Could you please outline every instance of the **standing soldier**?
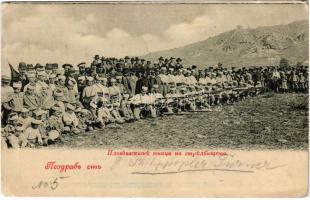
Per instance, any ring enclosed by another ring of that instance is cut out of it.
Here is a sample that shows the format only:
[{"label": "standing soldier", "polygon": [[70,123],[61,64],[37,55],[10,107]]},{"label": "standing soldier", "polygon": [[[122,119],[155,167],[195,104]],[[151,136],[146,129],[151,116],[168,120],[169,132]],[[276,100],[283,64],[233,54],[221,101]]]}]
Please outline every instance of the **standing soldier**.
[{"label": "standing soldier", "polygon": [[12,98],[10,102],[9,103],[10,108],[11,106],[11,111],[13,112],[20,113],[23,107],[24,95],[23,91],[22,93],[21,90],[22,86],[21,82],[14,82],[13,85],[14,93],[12,94]]},{"label": "standing soldier", "polygon": [[182,59],[181,58],[177,58],[176,60],[175,69],[177,71],[183,68],[182,63]]},{"label": "standing soldier", "polygon": [[158,58],[159,62],[157,65],[158,65],[158,69],[161,70],[161,68],[165,66],[164,62],[164,58],[162,57],[160,57]]},{"label": "standing soldier", "polygon": [[128,78],[129,83],[130,87],[130,96],[131,96],[135,95],[138,78],[135,74],[134,72],[130,72],[130,76]]},{"label": "standing soldier", "polygon": [[168,79],[167,74],[166,76],[167,71],[166,67],[162,67],[161,69],[161,73],[157,76],[160,78],[160,82],[162,83],[162,93],[164,97],[168,92],[168,81],[169,83]]},{"label": "standing soldier", "polygon": [[125,56],[125,60],[123,68],[124,71],[128,71],[132,69],[132,65],[128,56]]},{"label": "standing soldier", "polygon": [[9,105],[9,103],[12,98],[13,92],[14,94],[14,90],[10,85],[10,81],[11,81],[9,77],[5,75],[2,75],[1,86],[1,116],[2,126],[5,126],[7,122],[9,113],[11,108]]},{"label": "standing soldier", "polygon": [[79,69],[79,75],[82,76],[86,76],[86,66],[85,68],[86,63],[85,62],[81,62],[83,63],[80,63],[77,65]]},{"label": "standing soldier", "polygon": [[20,80],[22,84],[22,88],[21,88],[23,91],[23,88],[28,82],[26,74],[27,76],[27,66],[25,62],[20,62],[18,67],[19,75],[19,80]]}]

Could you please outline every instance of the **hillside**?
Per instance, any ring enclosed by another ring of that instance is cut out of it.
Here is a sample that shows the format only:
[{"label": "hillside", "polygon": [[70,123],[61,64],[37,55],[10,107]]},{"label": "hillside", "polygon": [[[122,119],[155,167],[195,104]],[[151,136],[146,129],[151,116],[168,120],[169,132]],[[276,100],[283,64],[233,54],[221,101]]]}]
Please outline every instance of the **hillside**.
[{"label": "hillside", "polygon": [[297,21],[289,24],[255,28],[256,29],[246,29],[239,27],[231,31],[225,32],[218,35],[199,42],[175,49],[151,53],[144,56],[144,58],[154,61],[161,56],[170,57],[170,56],[183,58],[184,65],[190,65],[195,64],[199,66],[215,65],[219,62],[223,63],[224,66],[233,66],[237,67],[255,65],[274,65],[278,64],[281,57],[287,58],[292,64],[296,64],[297,61],[308,63],[308,56],[309,52],[308,45],[309,41],[308,26],[308,21]]}]

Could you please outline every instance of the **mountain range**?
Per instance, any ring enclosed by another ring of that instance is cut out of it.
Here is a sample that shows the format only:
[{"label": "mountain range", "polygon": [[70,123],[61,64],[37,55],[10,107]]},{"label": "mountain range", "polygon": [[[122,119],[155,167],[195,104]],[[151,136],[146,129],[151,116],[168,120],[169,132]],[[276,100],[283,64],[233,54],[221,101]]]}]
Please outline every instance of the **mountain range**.
[{"label": "mountain range", "polygon": [[281,58],[285,58],[289,60],[290,64],[295,64],[298,62],[308,64],[309,45],[308,20],[303,20],[284,25],[280,25],[260,27],[253,29],[244,28],[241,26],[236,27],[236,29],[222,33],[216,36],[210,37],[208,39],[178,48],[150,53],[142,57],[155,62],[160,56],[167,57],[179,57],[183,59],[183,64],[186,66],[197,65],[198,67],[213,66],[220,62],[225,66],[229,67],[234,66],[234,67],[268,65],[278,65]]}]

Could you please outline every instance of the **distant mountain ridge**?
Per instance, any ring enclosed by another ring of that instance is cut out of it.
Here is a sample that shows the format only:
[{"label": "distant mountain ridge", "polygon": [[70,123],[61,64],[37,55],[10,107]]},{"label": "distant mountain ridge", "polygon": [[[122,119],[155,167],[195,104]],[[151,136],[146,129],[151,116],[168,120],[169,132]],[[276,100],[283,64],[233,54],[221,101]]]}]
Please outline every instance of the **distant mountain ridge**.
[{"label": "distant mountain ridge", "polygon": [[151,53],[142,57],[154,61],[160,56],[169,57],[182,57],[184,65],[189,66],[195,64],[201,67],[212,65],[216,65],[219,61],[225,66],[233,66],[237,67],[259,65],[278,65],[281,57],[287,58],[291,64],[296,64],[297,62],[308,63],[309,42],[308,23],[307,19],[302,21],[298,21],[285,25],[280,25],[260,27],[253,29],[245,29],[240,26],[233,30],[225,32],[213,37],[188,45],[178,48]]}]

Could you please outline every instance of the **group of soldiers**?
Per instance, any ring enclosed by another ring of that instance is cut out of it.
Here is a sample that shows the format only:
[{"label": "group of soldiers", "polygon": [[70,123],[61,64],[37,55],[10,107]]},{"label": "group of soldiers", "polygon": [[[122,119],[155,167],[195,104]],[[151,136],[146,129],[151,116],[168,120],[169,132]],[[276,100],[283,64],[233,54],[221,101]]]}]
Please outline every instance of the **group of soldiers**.
[{"label": "group of soldiers", "polygon": [[96,129],[102,129],[108,124],[114,123],[119,124],[135,121],[147,118],[154,118],[165,115],[182,113],[211,111],[212,106],[230,104],[248,97],[257,95],[268,90],[272,90],[276,92],[308,92],[308,66],[292,66],[278,67],[272,66],[262,67],[224,68],[221,63],[214,67],[207,67],[203,70],[198,70],[197,66],[185,67],[182,63],[182,59],[160,57],[157,62],[146,61],[137,57],[131,58],[127,56],[123,59],[99,57],[97,54],[89,66],[84,63],[77,64],[77,68],[69,64],[59,66],[55,63],[49,63],[44,66],[40,64],[33,65],[22,62],[18,64],[18,77],[2,76],[1,95],[1,102],[2,138],[3,146],[15,148],[32,147],[39,145],[47,145],[61,139],[64,134],[72,135]]}]

